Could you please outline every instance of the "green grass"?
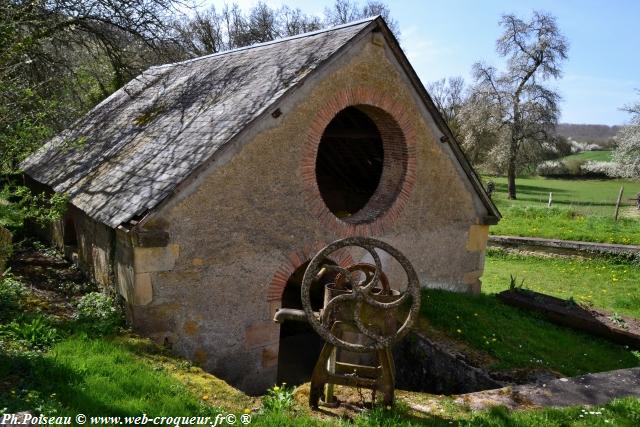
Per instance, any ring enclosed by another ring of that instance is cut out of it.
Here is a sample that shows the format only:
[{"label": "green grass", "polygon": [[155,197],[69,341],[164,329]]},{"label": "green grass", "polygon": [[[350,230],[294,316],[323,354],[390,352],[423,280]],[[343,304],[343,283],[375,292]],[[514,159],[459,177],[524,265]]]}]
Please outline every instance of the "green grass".
[{"label": "green grass", "polygon": [[449,335],[465,342],[473,348],[484,351],[497,360],[491,369],[501,370],[545,368],[570,376],[630,367],[640,365],[640,354],[623,347],[595,337],[552,324],[538,314],[521,310],[502,303],[493,295],[465,295],[439,290],[424,290],[421,315],[434,327],[445,332]]},{"label": "green grass", "polygon": [[553,206],[570,208],[584,215],[599,215],[613,217],[617,198],[620,187],[624,186],[623,202],[626,206],[630,206],[634,203],[625,199],[633,197],[640,191],[640,182],[625,180],[592,180],[550,179],[539,177],[520,177],[516,179],[517,195],[517,200],[507,200],[507,179],[503,177],[485,177],[485,181],[490,180],[496,182],[496,191],[493,197],[494,201],[500,209],[507,209],[511,207],[547,207],[549,192],[553,192]]},{"label": "green grass", "polygon": [[[57,344],[46,354],[35,355],[9,356],[0,352],[0,378],[15,381],[20,376],[21,384],[10,389],[0,389],[0,406],[10,411],[28,408],[52,416],[68,415],[73,417],[77,414],[111,416],[163,415],[170,416],[214,416],[219,412],[234,412],[236,408],[210,406],[190,391],[184,383],[175,379],[162,364],[155,365],[141,360],[137,350],[119,339],[88,339],[81,337],[71,337]],[[353,419],[329,418],[320,419],[302,403],[290,409],[277,412],[254,412],[251,425],[264,426],[375,426],[386,425],[409,426],[444,426],[457,425],[492,426],[536,426],[540,425],[563,426],[572,425],[579,426],[604,425],[604,420],[614,420],[622,425],[631,425],[640,418],[640,402],[635,399],[619,400],[588,411],[599,411],[601,415],[585,416],[586,410],[580,407],[557,409],[514,411],[497,408],[486,411],[472,412],[443,400],[441,409],[436,415],[411,412],[401,400],[398,406],[390,410],[381,408],[355,415]],[[248,397],[236,392],[238,403],[249,401]],[[211,395],[210,403],[215,403],[216,396]]]},{"label": "green grass", "polygon": [[[626,244],[640,244],[640,215],[633,207],[633,202],[628,200],[640,192],[640,182],[624,180],[579,180],[534,178],[518,178],[516,182],[517,188],[517,200],[508,200],[506,178],[500,177],[485,177],[485,181],[492,180],[496,183],[496,191],[492,198],[504,216],[499,224],[491,227],[491,234],[525,236]],[[614,220],[615,205],[620,186],[625,187],[619,221]],[[553,202],[551,210],[547,206],[549,192],[553,192]]]},{"label": "green grass", "polygon": [[596,150],[594,151],[586,151],[574,154],[572,154],[561,159],[559,159],[563,161],[572,160],[598,161],[612,161],[612,154],[611,150]]},{"label": "green grass", "polygon": [[422,426],[445,427],[455,426],[494,427],[588,427],[623,426],[636,427],[640,421],[640,401],[634,398],[618,399],[606,405],[591,407],[573,407],[558,409],[553,408],[533,410],[510,411],[502,407],[496,407],[489,410],[472,412],[452,403],[447,404],[446,399],[440,399],[442,404],[436,408],[435,413],[427,415],[410,411],[400,405],[390,410],[379,408],[362,413],[351,420],[333,418],[323,424],[306,413],[290,413],[270,414],[268,418],[258,418],[256,425],[275,426],[323,426],[327,425],[364,427],[365,426],[392,426],[405,427]]},{"label": "green grass", "polygon": [[213,411],[205,405],[181,383],[161,370],[157,370],[137,359],[131,350],[116,341],[104,339],[88,339],[80,337],[71,337],[57,344],[47,353],[0,354],[0,378],[7,378],[20,372],[8,393],[0,396],[0,407],[7,407],[9,412],[41,407],[43,411],[50,414],[127,415],[146,413],[150,415],[177,415],[181,414],[208,415]]},{"label": "green grass", "polygon": [[[415,413],[400,399],[396,407],[389,410],[379,407],[371,411],[353,415],[351,419],[319,417],[318,413],[312,414],[304,402],[294,404],[292,408],[278,411],[259,410],[259,403],[184,360],[171,356],[147,340],[126,334],[88,338],[84,333],[63,337],[46,351],[26,351],[5,342],[0,345],[0,410],[11,412],[27,410],[52,416],[83,414],[105,416],[138,416],[144,413],[150,416],[214,416],[219,412],[239,414],[245,408],[253,408],[253,426],[309,426],[313,425],[366,426],[392,425],[407,426],[423,425],[442,426],[456,425],[509,426],[568,425],[587,426],[614,420],[622,425],[633,425],[640,417],[640,403],[634,399],[619,400],[597,409],[603,416],[586,416],[583,408],[512,411],[501,409],[473,412],[445,398],[414,394],[419,399],[436,398],[440,409],[434,414]],[[476,326],[478,334],[500,329],[493,347],[502,349],[493,356],[504,354],[502,366],[507,368],[510,356],[514,367],[524,363],[504,348],[514,347],[517,338],[526,345],[519,349],[520,359],[553,353],[546,346],[554,346],[568,353],[566,347],[576,352],[590,351],[594,358],[578,357],[565,370],[609,369],[634,363],[633,353],[621,351],[617,346],[602,350],[595,339],[588,347],[578,335],[561,330],[529,315],[515,312],[512,308],[496,306],[496,300],[487,296],[475,297],[428,290],[424,305],[430,314],[433,306],[442,312],[437,316],[443,329],[449,328],[454,312]],[[22,307],[28,312],[35,311],[37,305],[29,303]],[[553,362],[563,361],[562,356],[556,356]],[[526,339],[534,339],[531,347]]]},{"label": "green grass", "polygon": [[620,218],[616,221],[610,217],[580,214],[573,210],[565,208],[529,207],[516,206],[509,208],[501,208],[503,217],[498,224],[490,228],[490,233],[494,235],[501,235],[535,237],[555,239],[624,244],[640,245],[640,218]]},{"label": "green grass", "polygon": [[502,254],[498,251],[491,251],[486,258],[485,269],[482,279],[482,288],[484,293],[497,293],[509,288],[510,275],[517,277],[518,284],[523,279],[525,288],[565,299],[571,298],[580,303],[591,304],[596,307],[626,315],[640,318],[640,293],[637,288],[640,281],[640,266],[630,263],[609,261],[605,259],[578,259],[526,257],[508,254]]}]

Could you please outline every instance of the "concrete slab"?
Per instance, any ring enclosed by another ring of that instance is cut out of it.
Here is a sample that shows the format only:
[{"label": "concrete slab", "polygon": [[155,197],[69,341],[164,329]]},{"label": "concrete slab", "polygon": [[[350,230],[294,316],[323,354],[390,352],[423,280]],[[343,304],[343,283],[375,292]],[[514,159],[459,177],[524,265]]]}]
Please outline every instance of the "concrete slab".
[{"label": "concrete slab", "polygon": [[569,378],[562,378],[542,384],[529,384],[460,395],[454,400],[458,403],[465,404],[474,410],[479,410],[494,406],[502,405],[512,409],[526,407],[557,407],[581,405],[598,405],[605,404],[615,398],[631,396],[640,397],[640,367],[624,369]]}]

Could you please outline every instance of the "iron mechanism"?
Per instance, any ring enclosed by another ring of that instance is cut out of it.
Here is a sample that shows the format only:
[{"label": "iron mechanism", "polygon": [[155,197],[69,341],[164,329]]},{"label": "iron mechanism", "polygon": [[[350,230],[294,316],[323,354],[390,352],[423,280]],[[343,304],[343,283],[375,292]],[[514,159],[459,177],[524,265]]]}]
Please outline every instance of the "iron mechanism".
[{"label": "iron mechanism", "polygon": [[[330,243],[313,257],[305,271],[301,287],[301,299],[304,310],[284,308],[277,311],[273,320],[280,323],[289,320],[308,322],[325,342],[311,376],[309,403],[312,408],[318,408],[321,400],[323,405],[332,406],[338,404],[332,392],[334,385],[373,389],[373,401],[378,391],[382,393],[384,405],[390,405],[394,402],[395,371],[391,350],[391,346],[407,334],[415,321],[420,307],[420,291],[417,275],[408,259],[398,250],[385,242],[365,237],[350,237]],[[354,247],[370,257],[374,263],[357,263],[344,267],[327,263],[332,253]],[[379,251],[385,252],[402,267],[407,279],[402,289],[395,289],[389,282],[388,276],[383,270]],[[328,277],[332,278],[324,287],[324,304],[320,311],[313,311],[311,303],[310,292],[313,285]]]}]

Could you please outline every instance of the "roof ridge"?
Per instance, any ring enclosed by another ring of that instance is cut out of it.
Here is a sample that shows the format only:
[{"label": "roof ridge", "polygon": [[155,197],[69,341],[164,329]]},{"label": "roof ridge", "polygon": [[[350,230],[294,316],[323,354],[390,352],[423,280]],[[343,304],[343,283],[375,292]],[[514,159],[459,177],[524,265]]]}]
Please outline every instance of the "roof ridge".
[{"label": "roof ridge", "polygon": [[190,63],[201,60],[221,56],[238,52],[271,45],[297,39],[316,35],[345,28],[362,24],[366,22],[371,22],[380,17],[380,15],[370,16],[356,21],[352,21],[348,23],[335,26],[314,31],[308,32],[264,42],[218,52],[211,54],[176,62],[158,65],[149,67],[148,70],[157,69]]}]

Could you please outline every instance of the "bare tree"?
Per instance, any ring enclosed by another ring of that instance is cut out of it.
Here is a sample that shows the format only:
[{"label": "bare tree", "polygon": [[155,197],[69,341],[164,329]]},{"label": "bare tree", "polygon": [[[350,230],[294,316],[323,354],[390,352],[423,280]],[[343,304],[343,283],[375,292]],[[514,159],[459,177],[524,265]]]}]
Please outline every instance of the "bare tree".
[{"label": "bare tree", "polygon": [[318,30],[322,28],[322,24],[320,18],[313,16],[304,14],[299,8],[292,9],[287,6],[283,6],[278,12],[278,27],[280,36],[284,37],[296,35],[307,32]]},{"label": "bare tree", "polygon": [[461,126],[460,117],[463,108],[466,101],[466,97],[463,78],[459,76],[446,79],[446,78],[427,84],[427,89],[436,106],[452,131],[457,140],[461,140]]},{"label": "bare tree", "polygon": [[553,16],[544,12],[534,12],[530,21],[526,22],[513,15],[503,15],[500,24],[505,30],[496,43],[497,52],[508,60],[506,70],[500,73],[493,67],[480,62],[473,65],[475,84],[472,90],[473,103],[490,116],[495,127],[493,131],[499,139],[495,158],[505,162],[508,176],[508,198],[516,199],[516,179],[518,160],[522,147],[529,144],[541,144],[550,140],[550,136],[557,122],[559,114],[558,104],[559,94],[539,83],[550,78],[559,78],[561,74],[560,66],[562,61],[567,58],[568,45],[565,37],[561,33]]},{"label": "bare tree", "polygon": [[248,20],[249,30],[251,37],[251,44],[270,41],[280,36],[277,27],[277,19],[275,11],[262,2],[258,2],[250,11]]},{"label": "bare tree", "polygon": [[174,22],[173,26],[177,34],[176,41],[189,56],[200,56],[215,53],[225,49],[226,45],[223,35],[222,26],[222,17],[216,11],[215,6],[211,6],[210,8],[203,11],[196,11],[194,16],[191,18],[184,17],[182,20]]},{"label": "bare tree", "polygon": [[234,3],[231,7],[226,3],[224,7],[221,16],[227,41],[226,49],[233,49],[251,44],[251,38],[248,21],[243,14],[238,4]]},{"label": "bare tree", "polygon": [[397,22],[391,16],[389,8],[384,2],[373,0],[369,0],[361,7],[357,1],[347,0],[336,0],[334,4],[330,7],[325,7],[325,23],[329,26],[339,25],[365,18],[378,15],[382,16],[389,27],[397,37],[401,36]]},{"label": "bare tree", "polygon": [[329,25],[339,25],[360,19],[360,12],[356,2],[349,0],[336,0],[334,4],[330,7],[325,7],[325,22]]},{"label": "bare tree", "polygon": [[49,0],[45,1],[3,0],[0,4],[0,173],[10,173],[15,171],[19,162],[55,132],[61,129],[143,69],[154,63],[164,61],[164,49],[168,31],[168,17],[179,13],[176,6],[179,0]]}]

